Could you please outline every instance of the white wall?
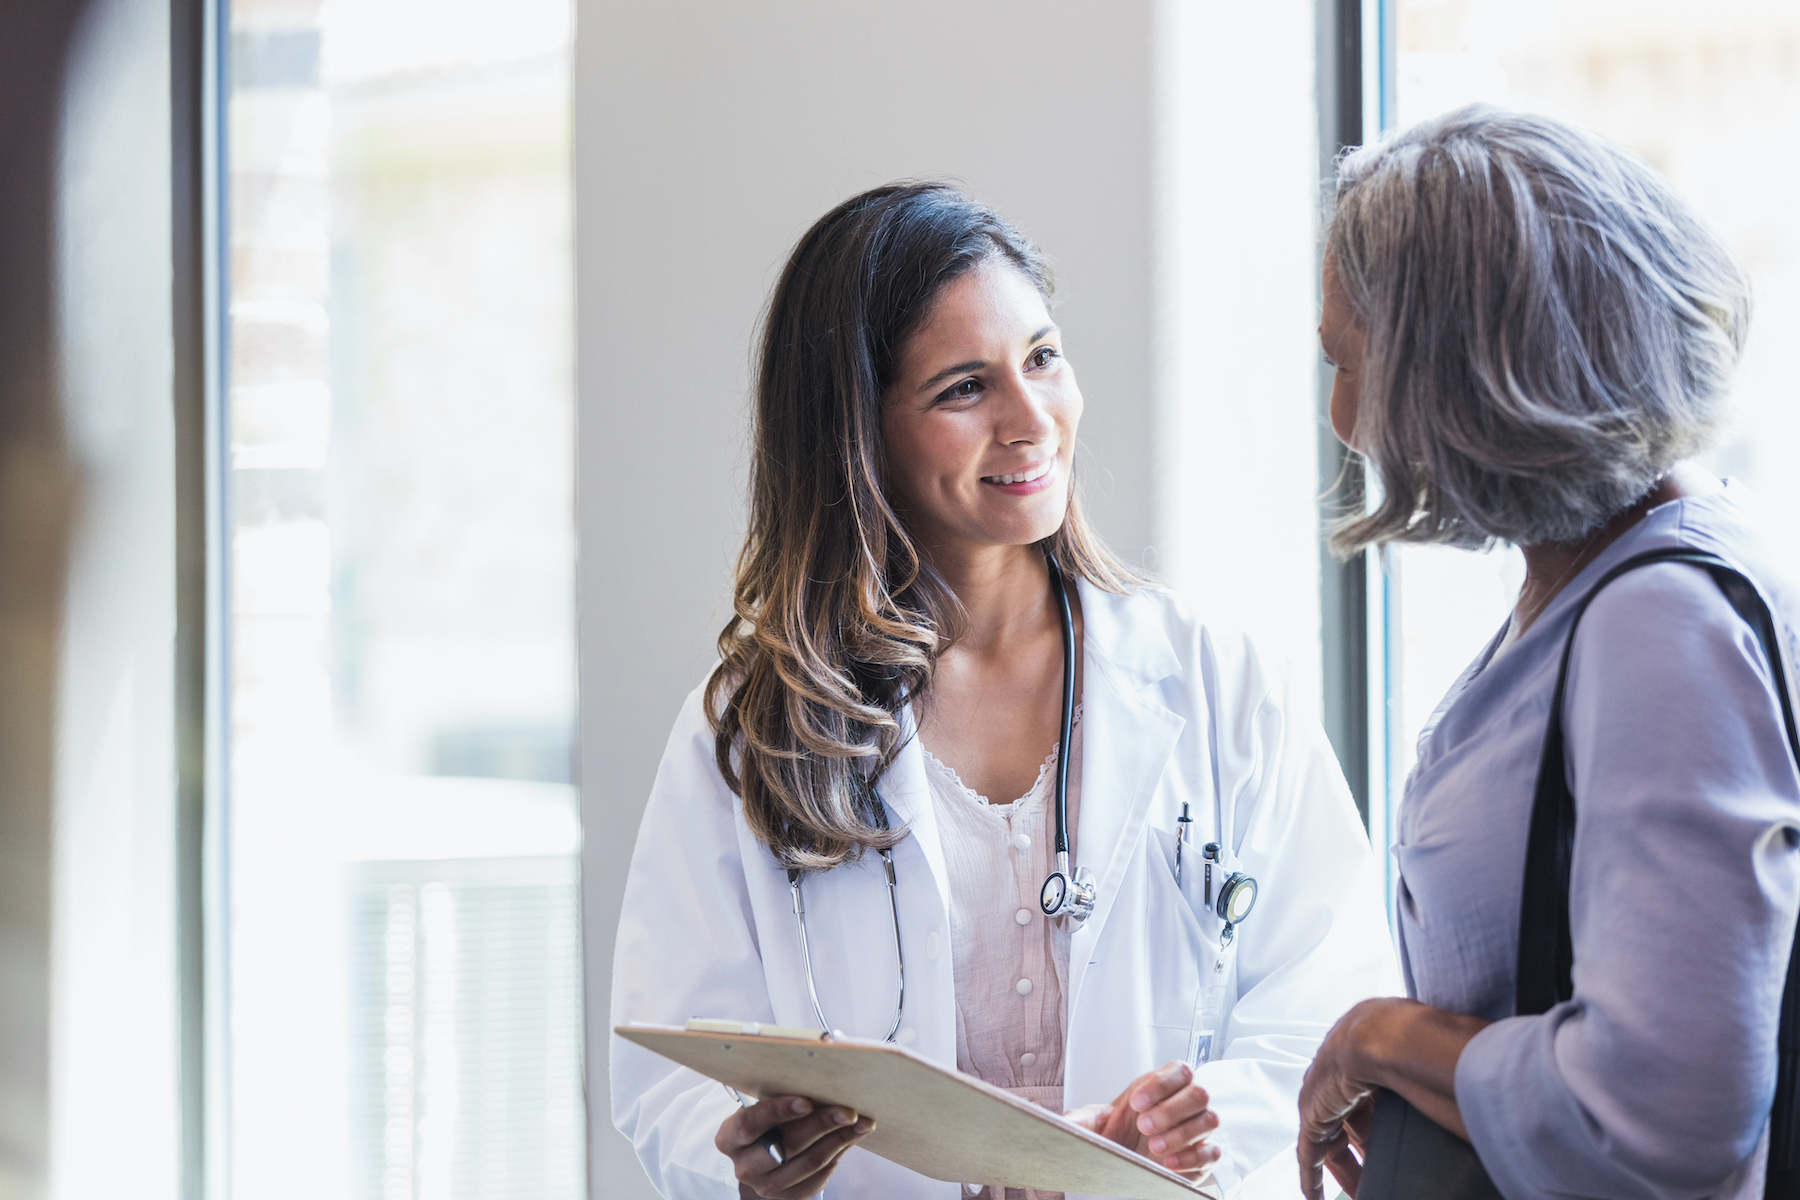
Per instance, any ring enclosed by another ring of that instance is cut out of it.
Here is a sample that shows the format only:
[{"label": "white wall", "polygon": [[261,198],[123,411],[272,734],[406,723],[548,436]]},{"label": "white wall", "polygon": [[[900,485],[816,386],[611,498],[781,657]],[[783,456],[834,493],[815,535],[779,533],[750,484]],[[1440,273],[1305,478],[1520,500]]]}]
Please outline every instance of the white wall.
[{"label": "white wall", "polygon": [[[1316,487],[1310,266],[1314,181],[1311,0],[1113,0],[921,0],[901,5],[845,0],[783,2],[581,0],[578,10],[576,127],[582,754],[591,1172],[595,1196],[649,1195],[625,1141],[611,1130],[607,1078],[609,970],[621,888],[638,821],[672,717],[712,662],[712,642],[728,611],[728,572],[742,532],[747,374],[755,319],[794,239],[839,199],[901,176],[955,177],[1021,225],[1053,258],[1063,299],[1058,316],[1087,401],[1082,451],[1094,516],[1123,557],[1167,567],[1187,591],[1229,599],[1234,616],[1299,612],[1283,635],[1317,677],[1316,541],[1306,519]],[[1232,164],[1227,157],[1262,139],[1292,151]],[[1270,273],[1255,246],[1272,231],[1286,245]],[[1259,584],[1228,557],[1245,553],[1274,570]],[[1184,277],[1195,270],[1240,272],[1198,291]],[[1300,361],[1264,371],[1261,355],[1293,351]],[[1205,535],[1229,515],[1229,536]],[[1177,245],[1177,230],[1205,233]]]}]

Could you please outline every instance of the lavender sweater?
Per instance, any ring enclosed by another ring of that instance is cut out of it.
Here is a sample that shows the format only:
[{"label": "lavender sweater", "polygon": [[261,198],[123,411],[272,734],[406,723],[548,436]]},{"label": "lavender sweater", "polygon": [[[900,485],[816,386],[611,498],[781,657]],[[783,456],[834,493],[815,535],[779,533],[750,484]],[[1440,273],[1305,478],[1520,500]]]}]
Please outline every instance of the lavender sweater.
[{"label": "lavender sweater", "polygon": [[1575,644],[1564,711],[1568,771],[1578,810],[1571,897],[1575,996],[1542,1016],[1513,1016],[1518,915],[1527,827],[1550,699],[1574,605],[1610,567],[1644,550],[1674,545],[1714,552],[1737,564],[1763,585],[1793,663],[1800,597],[1765,558],[1744,509],[1741,484],[1722,493],[1661,505],[1574,578],[1522,638],[1496,658],[1497,636],[1451,689],[1425,729],[1397,821],[1398,929],[1408,993],[1427,1004],[1496,1021],[1470,1041],[1456,1068],[1456,1099],[1480,1157],[1507,1200],[1547,1197],[1760,1197],[1778,1010],[1800,897],[1800,789],[1757,638],[1702,569],[1673,563],[1642,568],[1611,583],[1585,614]]}]

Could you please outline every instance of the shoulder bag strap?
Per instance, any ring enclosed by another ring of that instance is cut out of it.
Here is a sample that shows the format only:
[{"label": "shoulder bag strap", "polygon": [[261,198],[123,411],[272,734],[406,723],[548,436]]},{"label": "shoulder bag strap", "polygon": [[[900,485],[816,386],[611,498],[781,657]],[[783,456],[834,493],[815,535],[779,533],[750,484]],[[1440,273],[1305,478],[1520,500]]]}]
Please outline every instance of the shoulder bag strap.
[{"label": "shoulder bag strap", "polygon": [[[1750,577],[1715,554],[1669,547],[1638,554],[1610,569],[1578,603],[1569,628],[1551,704],[1529,830],[1521,907],[1516,989],[1516,1013],[1538,1015],[1573,995],[1569,896],[1576,813],[1574,798],[1567,784],[1562,711],[1576,627],[1597,593],[1620,575],[1655,563],[1682,562],[1707,569],[1735,610],[1754,629],[1768,661],[1790,751],[1800,765],[1800,739],[1777,625],[1767,604]],[[1795,953],[1791,954],[1782,998],[1778,1037],[1778,1078],[1771,1119],[1771,1146],[1765,1197],[1800,1200],[1800,1170],[1796,1170],[1797,1128],[1796,1085],[1800,1054],[1800,934],[1797,930]]]}]

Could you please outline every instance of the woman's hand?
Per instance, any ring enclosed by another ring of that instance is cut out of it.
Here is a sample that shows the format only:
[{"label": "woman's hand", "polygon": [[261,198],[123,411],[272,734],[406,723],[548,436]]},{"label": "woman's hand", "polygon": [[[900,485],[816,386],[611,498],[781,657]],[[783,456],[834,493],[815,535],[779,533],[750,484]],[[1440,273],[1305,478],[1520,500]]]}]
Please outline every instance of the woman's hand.
[{"label": "woman's hand", "polygon": [[1374,1085],[1360,1078],[1355,1040],[1359,1011],[1376,1002],[1365,1002],[1340,1019],[1325,1039],[1306,1074],[1299,1098],[1300,1126],[1297,1144],[1302,1192],[1311,1200],[1323,1200],[1323,1168],[1328,1170],[1352,1200],[1356,1198],[1361,1175],[1361,1154],[1372,1121]]},{"label": "woman's hand", "polygon": [[1073,1121],[1190,1179],[1199,1180],[1221,1157],[1222,1151],[1205,1143],[1205,1138],[1220,1126],[1218,1116],[1209,1109],[1208,1092],[1193,1082],[1193,1071],[1186,1063],[1173,1062],[1132,1082],[1112,1103],[1088,1105],[1066,1114]]},{"label": "woman's hand", "polygon": [[[743,1200],[804,1200],[819,1193],[831,1178],[845,1152],[875,1128],[874,1121],[840,1106],[817,1108],[803,1097],[770,1097],[735,1112],[721,1124],[714,1145],[732,1161]],[[781,1162],[758,1140],[769,1130],[779,1128],[785,1161]]]},{"label": "woman's hand", "polygon": [[1451,1013],[1407,999],[1383,998],[1364,1001],[1347,1012],[1329,1032],[1308,1070],[1300,1093],[1298,1153],[1302,1190],[1310,1200],[1323,1200],[1323,1169],[1328,1169],[1353,1200],[1361,1179],[1361,1161],[1354,1153],[1366,1145],[1372,1122],[1374,1093],[1379,1087],[1396,1091],[1427,1117],[1466,1140],[1468,1136],[1455,1097],[1455,1067],[1464,1047],[1489,1022]]}]

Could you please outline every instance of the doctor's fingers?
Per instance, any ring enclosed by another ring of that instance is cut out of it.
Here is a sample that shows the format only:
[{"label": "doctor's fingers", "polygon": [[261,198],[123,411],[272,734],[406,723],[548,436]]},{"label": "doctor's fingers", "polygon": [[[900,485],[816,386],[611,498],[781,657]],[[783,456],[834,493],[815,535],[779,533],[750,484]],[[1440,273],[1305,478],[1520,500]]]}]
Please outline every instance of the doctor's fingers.
[{"label": "doctor's fingers", "polygon": [[828,1105],[816,1108],[811,1100],[803,1097],[780,1096],[769,1098],[737,1111],[722,1124],[715,1140],[715,1146],[729,1157],[735,1157],[740,1149],[753,1148],[766,1155],[766,1149],[759,1144],[765,1134],[778,1127],[783,1144],[790,1150],[798,1152],[826,1133],[854,1123],[857,1116],[855,1111],[838,1106]]},{"label": "doctor's fingers", "polygon": [[1205,1173],[1218,1163],[1223,1156],[1222,1149],[1201,1143],[1180,1152],[1163,1155],[1149,1155],[1152,1159],[1167,1169],[1196,1181],[1204,1177]]},{"label": "doctor's fingers", "polygon": [[723,1121],[715,1137],[715,1147],[729,1157],[734,1157],[740,1149],[757,1144],[759,1138],[775,1127],[805,1116],[814,1110],[811,1101],[802,1097],[776,1095],[734,1112]]},{"label": "doctor's fingers", "polygon": [[1163,1134],[1209,1111],[1210,1097],[1204,1088],[1192,1083],[1175,1091],[1152,1106],[1145,1106],[1137,1102],[1143,1093],[1133,1097],[1134,1125],[1138,1132],[1148,1137]]},{"label": "doctor's fingers", "polygon": [[1176,1061],[1143,1076],[1126,1090],[1125,1105],[1129,1110],[1154,1118],[1154,1126],[1146,1127],[1140,1118],[1137,1126],[1142,1132],[1153,1133],[1205,1110],[1210,1099],[1205,1089],[1193,1083],[1193,1069],[1185,1063]]},{"label": "doctor's fingers", "polygon": [[715,1139],[715,1146],[735,1162],[749,1161],[758,1173],[776,1162],[761,1139],[773,1129],[778,1129],[785,1160],[802,1153],[827,1134],[853,1126],[857,1121],[856,1111],[841,1106],[827,1105],[815,1108],[812,1101],[802,1097],[781,1096],[769,1098],[736,1112],[723,1123]]},{"label": "doctor's fingers", "polygon": [[1063,1113],[1066,1120],[1098,1133],[1102,1132],[1109,1119],[1113,1116],[1116,1106],[1111,1104],[1091,1103]]},{"label": "doctor's fingers", "polygon": [[805,1200],[821,1191],[834,1173],[843,1153],[874,1129],[874,1121],[862,1118],[849,1126],[836,1129],[813,1140],[802,1149],[791,1143],[785,1162],[778,1166],[761,1146],[750,1147],[733,1158],[738,1180],[760,1196],[773,1200]]},{"label": "doctor's fingers", "polygon": [[871,1118],[858,1119],[858,1115],[854,1110],[839,1106],[825,1106],[808,1116],[782,1124],[780,1131],[784,1149],[784,1158],[791,1162],[829,1138],[842,1133],[860,1136],[874,1126]]},{"label": "doctor's fingers", "polygon": [[1203,1142],[1220,1124],[1217,1114],[1208,1109],[1184,1121],[1145,1139],[1146,1154],[1159,1160],[1188,1150]]}]

